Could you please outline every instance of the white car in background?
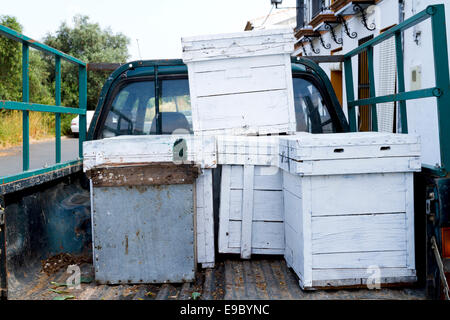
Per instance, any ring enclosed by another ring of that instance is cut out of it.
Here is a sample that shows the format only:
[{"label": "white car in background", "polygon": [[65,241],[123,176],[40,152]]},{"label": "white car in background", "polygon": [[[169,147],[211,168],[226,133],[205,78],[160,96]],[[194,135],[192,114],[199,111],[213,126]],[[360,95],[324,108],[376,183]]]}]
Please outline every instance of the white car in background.
[{"label": "white car in background", "polygon": [[[74,135],[77,136],[79,135],[79,114],[78,116],[71,120],[71,130]],[[95,112],[96,111],[91,110],[87,110],[86,113],[86,119],[87,125],[86,129],[88,132],[91,121]]]}]

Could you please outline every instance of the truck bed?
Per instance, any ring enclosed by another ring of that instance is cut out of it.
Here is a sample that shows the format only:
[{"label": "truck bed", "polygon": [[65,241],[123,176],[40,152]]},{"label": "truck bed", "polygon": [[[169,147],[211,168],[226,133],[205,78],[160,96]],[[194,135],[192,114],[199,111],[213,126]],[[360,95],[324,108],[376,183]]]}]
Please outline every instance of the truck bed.
[{"label": "truck bed", "polygon": [[298,280],[293,272],[288,269],[282,257],[261,257],[250,260],[242,260],[234,256],[223,256],[213,269],[208,269],[197,272],[196,279],[194,283],[153,285],[147,284],[131,285],[96,285],[94,280],[94,272],[92,264],[84,263],[80,266],[83,282],[80,289],[68,289],[57,284],[64,284],[69,276],[64,268],[49,276],[40,270],[40,266],[35,266],[20,276],[15,276],[10,283],[8,298],[15,300],[60,300],[64,298],[82,300],[187,300],[192,299],[194,293],[200,293],[200,300],[270,299],[279,300],[353,299],[360,300],[374,299],[407,300],[426,299],[425,289],[416,287],[388,288],[383,288],[379,290],[357,289],[302,291],[298,284]]}]

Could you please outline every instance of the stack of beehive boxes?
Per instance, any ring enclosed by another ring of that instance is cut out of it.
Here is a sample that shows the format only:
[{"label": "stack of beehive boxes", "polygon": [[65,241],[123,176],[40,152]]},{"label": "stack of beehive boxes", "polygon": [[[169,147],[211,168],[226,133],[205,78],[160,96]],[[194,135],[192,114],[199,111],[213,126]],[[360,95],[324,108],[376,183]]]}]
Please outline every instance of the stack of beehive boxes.
[{"label": "stack of beehive boxes", "polygon": [[305,289],[328,287],[359,286],[393,283],[407,283],[416,281],[414,238],[413,172],[421,170],[419,137],[414,135],[368,132],[311,135],[307,133],[301,135],[280,138],[280,166],[283,170],[284,210],[284,221],[286,241],[285,259],[299,277],[301,287]]},{"label": "stack of beehive boxes", "polygon": [[284,254],[283,202],[281,172],[278,168],[278,138],[266,135],[294,134],[296,127],[291,66],[291,53],[293,52],[295,39],[292,29],[278,29],[182,38],[183,60],[188,66],[190,91],[193,119],[194,135],[217,135],[218,164],[222,165],[219,224],[219,253],[240,253],[242,258],[250,258],[252,253],[263,254]]},{"label": "stack of beehive boxes", "polygon": [[198,262],[204,267],[214,267],[213,215],[212,175],[211,170],[217,165],[216,144],[214,137],[207,136],[177,135],[163,136],[124,136],[84,142],[84,169],[91,181],[91,189],[94,263],[96,280],[101,283],[129,283],[182,282],[194,279],[195,268]]}]

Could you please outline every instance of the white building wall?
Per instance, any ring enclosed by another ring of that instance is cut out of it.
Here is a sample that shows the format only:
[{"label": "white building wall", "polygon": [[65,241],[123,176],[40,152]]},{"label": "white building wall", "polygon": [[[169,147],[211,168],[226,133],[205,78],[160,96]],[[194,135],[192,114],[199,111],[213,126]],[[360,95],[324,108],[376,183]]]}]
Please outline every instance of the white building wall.
[{"label": "white building wall", "polygon": [[[435,71],[433,59],[433,54],[431,32],[431,24],[429,18],[427,20],[404,32],[404,54],[405,84],[406,90],[415,90],[429,88],[435,86]],[[412,100],[407,101],[408,128],[410,132],[418,133],[421,137],[423,163],[430,165],[441,165],[439,138],[439,131],[437,110],[435,98],[428,98],[424,99]],[[405,2],[405,19],[406,19],[423,10],[429,5],[434,4],[445,4],[447,43],[447,48],[450,52],[450,0],[409,0]],[[412,77],[413,71],[416,71],[416,82],[412,82]],[[419,32],[418,42],[414,41],[416,36]]]},{"label": "white building wall", "polygon": [[[335,54],[346,54],[358,46],[358,40],[371,35],[375,37],[380,34],[380,30],[391,26],[400,22],[400,9],[398,0],[383,0],[366,10],[368,26],[374,23],[377,28],[373,31],[367,30],[361,22],[361,15],[352,16],[347,22],[350,32],[356,32],[358,36],[354,39],[349,38],[344,32],[344,26],[337,26],[335,30],[336,36],[343,39],[343,44],[337,44],[332,40],[330,31],[323,35],[324,42],[332,46],[328,50],[322,47],[317,37],[312,44],[321,51],[317,54],[312,52],[310,45],[306,44],[307,55],[329,55],[331,50],[342,47],[342,51]],[[431,24],[428,19],[417,26],[406,31],[404,35],[404,58],[406,91],[434,87],[434,68],[432,54]],[[409,132],[421,134],[423,163],[430,165],[440,164],[440,155],[436,106],[435,97],[417,100],[411,100],[407,102]],[[390,94],[387,84],[392,79],[385,79],[391,77],[393,70],[383,63],[387,59],[395,62],[395,57],[391,57],[392,51],[380,44],[374,47],[374,74],[376,91],[377,95]],[[431,4],[444,4],[446,8],[447,32],[447,45],[450,49],[450,0],[405,0],[405,20],[424,9]],[[354,56],[352,60],[354,91],[354,97],[358,97],[357,87],[358,81],[358,57]],[[344,112],[348,118],[346,90],[345,85],[345,71],[342,64],[343,76],[343,106]],[[320,64],[329,77],[332,69],[337,64]],[[379,116],[385,117],[389,110],[389,103],[381,106]],[[418,44],[414,41],[413,34],[418,31],[422,32]],[[412,83],[412,73],[415,69],[418,81]],[[390,42],[394,46],[394,41]]]}]

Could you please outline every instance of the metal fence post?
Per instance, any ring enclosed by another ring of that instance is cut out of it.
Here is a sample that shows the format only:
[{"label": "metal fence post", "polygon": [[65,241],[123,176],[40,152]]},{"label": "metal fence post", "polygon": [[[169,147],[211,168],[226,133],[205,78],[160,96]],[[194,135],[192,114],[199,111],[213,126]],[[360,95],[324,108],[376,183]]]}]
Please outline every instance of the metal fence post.
[{"label": "metal fence post", "polygon": [[347,103],[354,100],[353,79],[352,68],[352,64],[351,57],[344,59],[345,78],[346,84],[346,95],[348,112],[348,116],[350,128],[351,133],[352,132],[356,132],[356,116],[355,107],[351,106]]},{"label": "metal fence post", "polygon": [[[28,104],[29,100],[29,48],[28,44],[24,43],[22,45],[22,101]],[[29,111],[24,109],[22,120],[22,135],[23,143],[22,141],[23,149],[23,171],[29,171]]]},{"label": "metal fence post", "polygon": [[436,88],[434,94],[437,100],[437,104],[439,127],[439,132],[441,155],[441,159],[442,167],[449,171],[450,165],[450,123],[448,119],[450,119],[450,82],[449,69],[448,50],[446,44],[447,35],[446,34],[446,25],[444,4],[431,6],[426,9],[427,13],[431,15],[432,39],[433,47],[434,64],[436,84]]},{"label": "metal fence post", "polygon": [[[86,66],[79,65],[79,108],[83,110],[87,110],[87,73]],[[79,158],[81,159],[83,156],[83,142],[85,141],[87,128],[86,121],[86,114],[79,114]]]},{"label": "metal fence post", "polygon": [[[61,106],[61,59],[59,56],[55,56],[55,106]],[[61,163],[61,113],[55,113],[55,147],[56,163]]]},{"label": "metal fence post", "polygon": [[[368,64],[369,82],[369,94],[371,98],[376,96],[375,85],[374,73],[373,58],[373,47],[370,45],[367,49]],[[377,111],[376,104],[372,104],[371,106],[372,126],[372,131],[378,131]]]},{"label": "metal fence post", "polygon": [[[396,59],[397,68],[398,84],[398,93],[405,92],[404,68],[403,54],[402,45],[402,36],[401,32],[397,32],[395,35]],[[398,102],[400,106],[401,126],[401,133],[408,133],[406,103],[405,99]]]}]

